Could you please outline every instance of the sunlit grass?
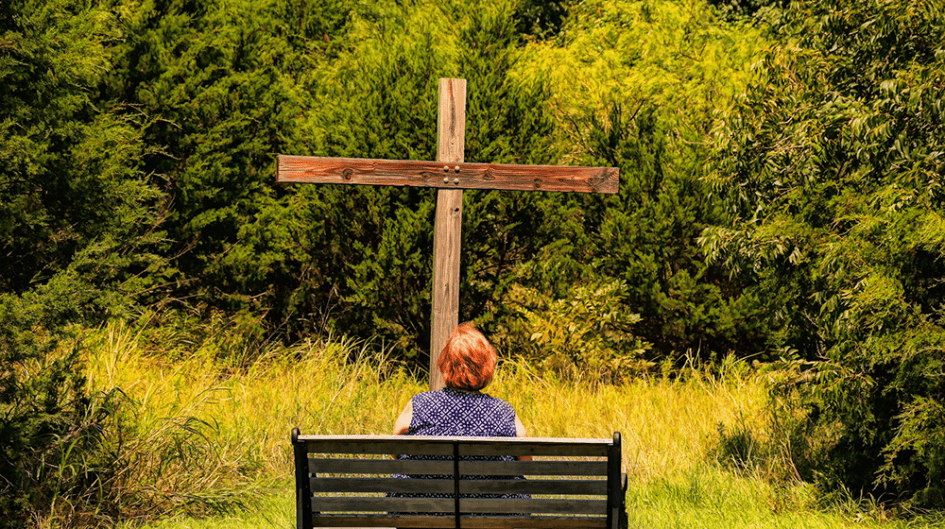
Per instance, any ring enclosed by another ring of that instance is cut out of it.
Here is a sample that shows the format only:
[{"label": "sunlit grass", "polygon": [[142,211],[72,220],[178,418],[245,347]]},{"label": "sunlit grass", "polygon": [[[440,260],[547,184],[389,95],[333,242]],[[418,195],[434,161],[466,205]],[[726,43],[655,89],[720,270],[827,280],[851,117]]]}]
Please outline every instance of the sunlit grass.
[{"label": "sunlit grass", "polygon": [[[287,349],[275,346],[245,368],[233,370],[207,352],[181,356],[181,361],[168,361],[166,355],[146,354],[135,334],[125,327],[115,326],[103,329],[88,359],[88,386],[93,392],[119,388],[128,396],[124,413],[142,436],[150,428],[187,432],[189,426],[211,464],[196,469],[153,461],[141,473],[159,488],[182,487],[182,498],[214,495],[243,497],[251,508],[208,517],[177,516],[154,522],[153,528],[174,529],[291,527],[294,523],[293,493],[291,489],[290,429],[297,426],[307,434],[387,434],[410,396],[427,388],[425,381],[391,365],[369,345],[342,340],[305,343]],[[624,468],[629,475],[628,507],[631,527],[788,527],[905,526],[905,522],[882,522],[883,515],[818,510],[815,492],[807,485],[773,485],[747,472],[739,474],[721,468],[708,456],[717,443],[719,425],[761,428],[764,387],[743,365],[727,364],[713,376],[695,371],[687,377],[639,379],[618,387],[544,378],[520,363],[504,362],[488,392],[513,403],[532,436],[567,437],[611,437],[614,431],[622,432]],[[160,472],[211,472],[183,479],[160,476]]]},{"label": "sunlit grass", "polygon": [[[274,350],[242,372],[231,373],[219,363],[198,355],[175,362],[143,354],[130,330],[110,327],[101,346],[89,357],[88,384],[92,391],[119,387],[127,394],[139,418],[187,416],[204,421],[215,436],[247,464],[277,478],[290,475],[288,440],[292,426],[310,434],[388,434],[397,415],[415,393],[426,390],[426,383],[402,370],[383,374],[383,358],[362,344],[341,341],[307,343],[288,350]],[[501,365],[493,382],[485,391],[512,403],[532,436],[553,437],[612,437],[615,430],[622,433],[624,467],[635,480],[644,481],[678,474],[702,459],[717,436],[718,426],[757,416],[764,397],[762,385],[741,377],[719,380],[701,376],[643,379],[621,386],[600,385],[543,378],[521,363],[507,362]],[[344,362],[351,355],[361,359],[352,363]]]}]

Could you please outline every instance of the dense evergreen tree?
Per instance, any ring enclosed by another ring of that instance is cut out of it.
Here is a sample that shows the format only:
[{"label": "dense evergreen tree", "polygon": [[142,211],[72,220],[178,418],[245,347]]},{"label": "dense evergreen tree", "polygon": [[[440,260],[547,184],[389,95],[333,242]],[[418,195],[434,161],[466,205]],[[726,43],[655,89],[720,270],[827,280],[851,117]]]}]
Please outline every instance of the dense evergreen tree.
[{"label": "dense evergreen tree", "polygon": [[[77,7],[73,2],[15,1],[0,5],[0,202],[0,481],[0,527],[23,527],[31,509],[58,502],[63,506],[99,487],[108,462],[96,456],[100,423],[107,409],[93,404],[86,393],[82,376],[78,325],[93,325],[109,317],[135,317],[135,298],[160,289],[167,278],[160,225],[164,207],[163,196],[140,166],[147,149],[141,137],[146,118],[122,105],[104,109],[94,97],[112,58],[107,44],[120,36],[118,19],[106,10]],[[71,474],[63,469],[80,461],[84,471]]]}]

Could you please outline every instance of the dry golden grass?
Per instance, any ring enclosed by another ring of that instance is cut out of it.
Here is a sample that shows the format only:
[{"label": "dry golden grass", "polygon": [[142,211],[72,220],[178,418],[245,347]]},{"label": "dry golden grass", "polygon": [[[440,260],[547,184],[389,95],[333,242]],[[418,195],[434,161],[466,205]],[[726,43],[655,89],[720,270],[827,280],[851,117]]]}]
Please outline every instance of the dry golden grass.
[{"label": "dry golden grass", "polygon": [[[288,441],[290,429],[296,425],[306,434],[386,434],[411,395],[426,389],[424,382],[402,370],[391,372],[383,366],[383,356],[371,351],[366,345],[343,341],[306,343],[289,349],[274,349],[247,369],[234,374],[201,352],[176,362],[144,354],[131,330],[114,326],[103,331],[101,346],[94,348],[89,359],[88,384],[92,392],[121,387],[142,424],[155,424],[145,418],[191,417],[203,421],[227,456],[270,476],[288,476],[290,471]],[[646,481],[682,473],[701,460],[717,438],[718,424],[730,425],[758,415],[765,397],[761,384],[742,376],[715,378],[697,375],[671,380],[667,378],[640,379],[618,387],[544,378],[522,363],[504,362],[488,392],[513,404],[532,436],[553,437],[611,437],[616,430],[622,433],[625,469],[638,481]],[[359,358],[356,362],[344,361],[352,355]]]}]

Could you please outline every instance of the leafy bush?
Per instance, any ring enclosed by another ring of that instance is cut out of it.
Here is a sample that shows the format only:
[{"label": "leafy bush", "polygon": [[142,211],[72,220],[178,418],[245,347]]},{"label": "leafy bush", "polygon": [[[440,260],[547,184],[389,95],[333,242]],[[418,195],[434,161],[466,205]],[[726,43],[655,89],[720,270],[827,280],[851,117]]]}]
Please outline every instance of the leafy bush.
[{"label": "leafy bush", "polygon": [[798,391],[801,410],[822,450],[802,473],[827,485],[884,494],[921,506],[942,506],[945,467],[941,466],[945,423],[940,421],[945,385],[941,372],[945,356],[945,322],[942,302],[945,259],[945,198],[941,184],[945,146],[945,48],[945,22],[938,1],[843,1],[824,2],[794,2],[782,14],[781,45],[772,48],[758,68],[760,77],[717,131],[713,191],[725,197],[735,217],[732,225],[705,229],[701,242],[707,254],[734,274],[754,282],[753,294],[766,305],[775,331],[769,337],[769,348],[780,351],[794,377],[783,382]]},{"label": "leafy bush", "polygon": [[560,199],[560,233],[542,258],[553,260],[574,275],[564,275],[563,284],[533,283],[521,279],[524,285],[564,298],[575,275],[583,279],[581,268],[593,268],[598,274],[625,283],[624,311],[641,315],[634,333],[654,346],[645,356],[657,361],[668,356],[681,364],[686,354],[708,358],[717,353],[757,354],[763,347],[764,324],[754,300],[741,294],[739,277],[729,277],[721,267],[707,263],[695,241],[704,227],[720,222],[725,216],[702,181],[709,152],[706,141],[715,109],[728,107],[733,94],[748,80],[747,66],[764,42],[764,35],[746,24],[724,22],[708,4],[595,0],[573,4],[557,40],[530,44],[522,66],[514,74],[524,80],[549,79],[556,144],[564,147],[561,158],[578,165],[619,166],[621,187],[617,196],[597,197],[571,196]]},{"label": "leafy bush", "polygon": [[563,378],[586,380],[593,382],[620,382],[650,369],[655,365],[645,359],[644,354],[652,345],[633,335],[632,328],[640,319],[640,315],[626,312],[625,301],[627,288],[621,281],[599,279],[589,284],[575,284],[565,299],[556,299],[542,291],[514,285],[506,297],[505,304],[515,308],[516,315],[502,321],[493,337],[500,349],[512,355],[525,359],[539,371],[550,371]]}]

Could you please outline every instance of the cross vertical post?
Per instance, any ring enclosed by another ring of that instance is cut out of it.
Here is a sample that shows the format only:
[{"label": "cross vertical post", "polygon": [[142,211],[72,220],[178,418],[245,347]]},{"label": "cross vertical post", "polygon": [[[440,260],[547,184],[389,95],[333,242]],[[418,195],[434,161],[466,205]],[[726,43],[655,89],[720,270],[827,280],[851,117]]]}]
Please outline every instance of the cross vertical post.
[{"label": "cross vertical post", "polygon": [[[437,190],[434,239],[434,253],[431,336],[430,347],[430,390],[437,390],[444,386],[443,376],[437,367],[437,361],[453,329],[458,325],[462,210],[463,189],[441,189]],[[464,158],[466,79],[439,79],[439,90],[437,141],[437,162],[444,162],[444,177],[446,184],[451,177],[456,180],[458,171],[449,163],[462,163]]]}]

